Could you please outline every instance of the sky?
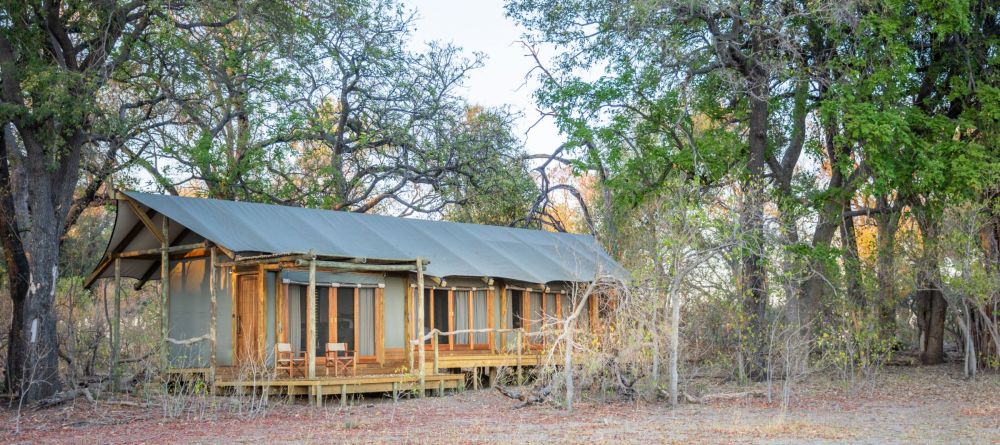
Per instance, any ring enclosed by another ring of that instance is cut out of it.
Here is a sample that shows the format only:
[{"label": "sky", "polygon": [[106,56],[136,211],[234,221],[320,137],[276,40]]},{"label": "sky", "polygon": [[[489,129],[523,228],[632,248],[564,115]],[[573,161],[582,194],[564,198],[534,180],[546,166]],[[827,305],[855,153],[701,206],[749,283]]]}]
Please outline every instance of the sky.
[{"label": "sky", "polygon": [[479,52],[485,54],[486,58],[484,66],[470,73],[463,92],[471,103],[490,107],[508,105],[514,110],[522,114],[518,124],[519,135],[529,153],[550,153],[565,140],[559,133],[551,119],[545,119],[533,127],[540,115],[535,106],[532,95],[538,83],[531,77],[525,84],[526,76],[534,66],[534,61],[520,42],[524,29],[505,16],[502,0],[402,0],[406,6],[416,10],[416,15],[412,44],[416,50],[431,41],[450,42],[465,49],[467,53]]}]

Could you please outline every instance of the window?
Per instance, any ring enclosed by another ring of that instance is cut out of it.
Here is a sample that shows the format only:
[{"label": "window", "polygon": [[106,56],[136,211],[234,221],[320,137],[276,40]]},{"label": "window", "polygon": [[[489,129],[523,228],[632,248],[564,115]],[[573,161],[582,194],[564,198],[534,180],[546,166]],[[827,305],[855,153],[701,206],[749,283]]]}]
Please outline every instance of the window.
[{"label": "window", "polygon": [[[326,342],[346,343],[349,350],[356,351],[362,357],[375,355],[375,289],[371,287],[343,286],[339,287],[317,286],[315,295],[317,312],[316,327],[316,346],[317,355],[323,354]],[[288,286],[288,306],[287,310],[290,335],[289,341],[297,350],[306,351],[307,307],[306,297],[309,286],[294,284]]]},{"label": "window", "polygon": [[[445,332],[483,329],[489,327],[489,298],[487,289],[447,289],[425,288],[423,299],[424,309],[424,332],[428,333],[434,329]],[[471,334],[467,332],[448,336],[438,336],[439,344],[449,345],[449,349],[453,349],[457,344],[472,347],[489,345],[489,332],[475,333]],[[419,308],[413,307],[412,312],[415,318]],[[424,344],[432,344],[432,339],[428,338]],[[414,332],[412,337],[417,338],[420,333]]]},{"label": "window", "polygon": [[522,305],[523,297],[523,292],[519,290],[511,290],[510,295],[507,299],[508,309],[508,321],[507,325],[514,329],[519,329],[524,327],[523,319]]}]

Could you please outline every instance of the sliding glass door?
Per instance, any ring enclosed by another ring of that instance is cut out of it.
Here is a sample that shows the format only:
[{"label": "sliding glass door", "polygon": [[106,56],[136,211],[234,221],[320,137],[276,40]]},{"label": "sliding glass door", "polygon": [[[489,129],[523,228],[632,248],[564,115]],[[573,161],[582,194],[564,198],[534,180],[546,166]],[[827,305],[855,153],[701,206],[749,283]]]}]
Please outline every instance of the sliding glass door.
[{"label": "sliding glass door", "polygon": [[[317,356],[324,353],[326,343],[346,343],[348,350],[357,352],[360,357],[374,357],[376,353],[375,340],[375,287],[317,286],[315,295],[317,312],[316,327],[316,346]],[[297,350],[306,351],[307,307],[306,297],[308,286],[294,284],[288,286],[288,323],[290,334],[289,341]]]}]

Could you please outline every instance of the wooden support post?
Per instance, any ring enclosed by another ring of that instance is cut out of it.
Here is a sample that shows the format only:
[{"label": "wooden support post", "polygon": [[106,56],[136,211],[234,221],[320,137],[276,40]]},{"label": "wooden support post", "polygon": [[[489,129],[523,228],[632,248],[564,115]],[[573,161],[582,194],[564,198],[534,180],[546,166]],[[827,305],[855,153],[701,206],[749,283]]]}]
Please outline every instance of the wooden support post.
[{"label": "wooden support post", "polygon": [[[354,349],[355,357],[360,356],[360,346],[359,342],[360,336],[360,311],[357,309],[360,308],[360,287],[355,287],[353,295],[354,307],[355,308],[353,321],[354,325],[353,334],[355,350]],[[355,358],[355,363],[358,361]]]},{"label": "wooden support post", "polygon": [[522,291],[522,303],[521,307],[522,329],[527,332],[532,332],[531,328],[533,315],[531,304],[531,289],[529,288]]},{"label": "wooden support post", "polygon": [[315,387],[316,399],[315,398],[316,406],[318,407],[322,407],[323,405],[323,388],[321,384],[317,384]]},{"label": "wooden support post", "polygon": [[438,383],[438,395],[439,397],[443,397],[444,395],[444,382],[443,380],[439,380]]},{"label": "wooden support post", "polygon": [[[507,294],[506,285],[500,287],[500,328],[502,331],[511,327],[506,324],[507,312]],[[499,351],[505,351],[509,350],[507,343],[507,336],[506,332],[500,333],[500,343],[497,349]]]},{"label": "wooden support post", "polygon": [[472,381],[474,391],[479,389],[479,374],[478,372],[479,368],[477,367],[473,367],[472,374]]},{"label": "wooden support post", "polygon": [[489,387],[492,389],[496,387],[498,374],[497,367],[492,367],[490,368],[489,369]]},{"label": "wooden support post", "polygon": [[[539,332],[544,329],[546,320],[548,314],[547,301],[547,295],[544,286],[540,295],[541,313],[541,319],[538,328]],[[545,345],[547,343],[546,339],[547,335],[542,335],[541,340],[542,345]]]},{"label": "wooden support post", "polygon": [[344,408],[347,404],[347,385],[342,383],[341,387],[340,402],[340,406]]},{"label": "wooden support post", "polygon": [[295,401],[294,396],[295,396],[294,391],[294,386],[292,385],[287,385],[286,391],[287,399],[288,404],[292,404],[293,405]]},{"label": "wooden support post", "polygon": [[392,382],[392,394],[393,400],[394,402],[398,402],[399,390],[399,383],[397,382]]},{"label": "wooden support post", "polygon": [[384,344],[385,344],[384,331],[384,287],[377,287],[374,291],[375,332],[374,334],[376,362],[380,365],[384,365],[385,361]]},{"label": "wooden support post", "polygon": [[258,265],[257,272],[257,318],[256,322],[257,326],[256,332],[257,336],[257,351],[254,351],[254,357],[257,362],[264,364],[266,359],[266,299],[266,271],[263,265]]},{"label": "wooden support post", "polygon": [[121,280],[120,258],[114,259],[114,318],[112,328],[111,374],[111,385],[112,391],[117,391],[120,372],[119,367],[119,356],[121,337],[121,304],[120,300]]},{"label": "wooden support post", "polygon": [[414,347],[413,343],[414,339],[413,313],[415,288],[409,287],[409,279],[406,280],[404,291],[404,324],[405,356],[409,372],[413,374],[414,368]]},{"label": "wooden support post", "polygon": [[518,386],[519,385],[523,384],[522,361],[522,352],[523,336],[524,330],[518,330],[516,334],[516,370]]},{"label": "wooden support post", "polygon": [[217,252],[215,247],[210,248],[210,277],[209,281],[210,291],[210,323],[209,330],[210,352],[210,374],[209,379],[212,384],[211,386],[214,394],[214,384],[216,376],[217,366],[217,293],[216,288],[218,284],[216,279],[217,273]]},{"label": "wooden support post", "polygon": [[[328,303],[328,320],[330,320],[328,331],[328,338],[325,342],[337,342],[340,335],[336,321],[338,320],[337,303],[339,287],[326,287],[325,290],[326,296]],[[318,293],[322,293],[322,290],[317,290]]]},{"label": "wooden support post", "polygon": [[169,220],[165,215],[162,215],[162,244],[160,280],[161,280],[161,334],[162,362],[165,368],[169,366],[168,362],[169,356],[168,346],[169,310],[168,302],[169,296],[169,253],[167,250],[169,247],[169,238],[168,234]]},{"label": "wooden support post", "polygon": [[419,385],[418,396],[422,397],[425,389],[425,357],[426,353],[423,342],[424,332],[424,292],[424,284],[423,263],[422,258],[416,258],[417,280],[417,313],[418,345],[418,357],[419,361],[418,378]]},{"label": "wooden support post", "polygon": [[439,332],[435,330],[432,335],[433,361],[433,374],[435,375],[439,374]]},{"label": "wooden support post", "polygon": [[[454,289],[449,289],[448,292],[448,331],[451,332],[455,330],[454,325],[455,318],[454,307]],[[455,338],[453,335],[449,340],[449,350],[454,350],[455,342]]]},{"label": "wooden support post", "polygon": [[307,317],[306,340],[307,368],[307,377],[311,379],[316,378],[316,321],[317,315],[316,292],[316,267],[315,254],[310,252],[311,259],[309,264],[308,277],[306,319]]}]

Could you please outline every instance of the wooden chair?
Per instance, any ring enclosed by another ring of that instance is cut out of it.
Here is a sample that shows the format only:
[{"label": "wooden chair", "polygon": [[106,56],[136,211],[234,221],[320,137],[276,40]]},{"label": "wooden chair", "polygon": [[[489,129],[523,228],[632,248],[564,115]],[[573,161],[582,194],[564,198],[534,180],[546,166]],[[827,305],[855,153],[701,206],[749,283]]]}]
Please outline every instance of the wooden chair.
[{"label": "wooden chair", "polygon": [[338,376],[341,371],[347,371],[349,366],[352,371],[352,375],[356,377],[357,357],[356,352],[352,351],[348,351],[346,343],[326,343],[325,352],[325,365],[326,375],[329,375],[329,371],[332,366],[334,372],[334,376]]},{"label": "wooden chair", "polygon": [[305,352],[294,352],[290,343],[275,343],[275,367],[276,373],[284,370],[288,372],[289,379],[294,377],[296,369],[302,370],[304,377]]}]

